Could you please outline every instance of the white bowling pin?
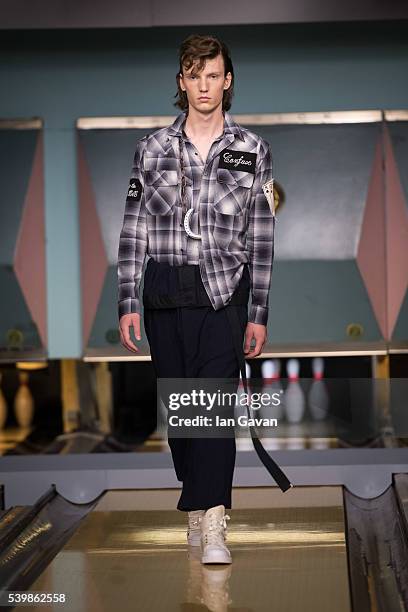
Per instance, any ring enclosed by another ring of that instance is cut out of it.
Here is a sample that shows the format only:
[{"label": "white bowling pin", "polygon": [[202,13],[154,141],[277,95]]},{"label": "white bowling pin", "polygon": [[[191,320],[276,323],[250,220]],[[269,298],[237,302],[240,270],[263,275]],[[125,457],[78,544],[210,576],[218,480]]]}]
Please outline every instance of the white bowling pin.
[{"label": "white bowling pin", "polygon": [[246,373],[246,377],[248,382],[248,386],[249,388],[249,383],[251,376],[251,369],[250,365],[247,362],[245,363],[246,369],[245,368]]},{"label": "white bowling pin", "polygon": [[[267,359],[261,364],[262,379],[263,377],[262,395],[267,394],[269,397],[268,405],[263,405],[259,411],[261,418],[276,418],[278,421],[278,426],[269,428],[265,427],[261,429],[262,435],[262,439],[265,443],[264,446],[270,450],[279,450],[282,446],[282,438],[279,437],[279,421],[283,416],[282,394],[281,391],[282,387],[280,381],[280,359]],[[276,402],[276,397],[281,401],[278,405]]]},{"label": "white bowling pin", "polygon": [[313,381],[308,394],[308,404],[312,418],[315,420],[322,420],[326,418],[329,406],[329,396],[326,385],[323,379],[324,373],[324,361],[322,357],[317,357],[312,360]]},{"label": "white bowling pin", "polygon": [[305,399],[303,390],[300,385],[299,380],[299,375],[300,365],[298,359],[289,359],[287,363],[287,370],[288,384],[284,394],[284,398],[283,400],[287,421],[290,423],[298,423],[302,420],[305,410]]},{"label": "white bowling pin", "polygon": [[[262,362],[261,369],[263,380],[262,393],[266,393],[271,397],[270,404],[263,412],[262,416],[266,418],[275,418],[279,419],[283,417],[282,392],[281,394],[282,386],[280,380],[280,359],[275,359],[271,360],[269,359]],[[276,400],[278,396],[281,400],[280,404],[276,404]]]},{"label": "white bowling pin", "polygon": [[299,377],[300,363],[298,359],[289,359],[286,368],[287,369],[288,385],[284,395],[284,403],[287,420],[289,424],[289,434],[286,445],[287,450],[299,450],[306,447],[306,440],[304,436],[304,430],[300,424],[302,420],[305,410],[305,396],[302,388],[299,382]]},{"label": "white bowling pin", "polygon": [[25,428],[30,426],[32,422],[34,411],[34,401],[28,385],[29,376],[27,372],[21,371],[23,372],[19,372],[20,385],[14,400],[14,410],[17,422],[20,427]]},{"label": "white bowling pin", "polygon": [[161,397],[158,398],[157,417],[157,426],[154,432],[148,437],[153,440],[162,440],[164,443],[167,442],[168,437],[167,416],[168,412],[166,407]]}]

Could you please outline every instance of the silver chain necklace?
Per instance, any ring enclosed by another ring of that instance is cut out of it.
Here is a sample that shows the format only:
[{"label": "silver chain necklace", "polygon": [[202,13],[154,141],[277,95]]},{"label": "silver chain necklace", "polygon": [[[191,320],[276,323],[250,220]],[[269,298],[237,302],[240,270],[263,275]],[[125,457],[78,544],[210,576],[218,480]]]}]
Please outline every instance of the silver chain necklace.
[{"label": "silver chain necklace", "polygon": [[180,136],[178,140],[179,142],[179,156],[180,160],[181,180],[181,199],[182,209],[183,225],[186,232],[189,237],[196,239],[201,239],[201,235],[194,233],[190,226],[190,218],[194,211],[193,206],[191,206],[187,211],[186,200],[186,187],[185,164],[184,159],[182,137]]}]

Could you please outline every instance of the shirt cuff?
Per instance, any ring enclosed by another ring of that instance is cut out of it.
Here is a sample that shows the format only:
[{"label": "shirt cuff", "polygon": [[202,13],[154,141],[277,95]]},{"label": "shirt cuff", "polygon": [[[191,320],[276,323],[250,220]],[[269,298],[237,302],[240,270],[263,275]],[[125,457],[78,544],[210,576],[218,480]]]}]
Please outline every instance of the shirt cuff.
[{"label": "shirt cuff", "polygon": [[126,314],[130,314],[134,313],[141,314],[140,300],[133,298],[126,298],[118,303],[118,317],[120,322],[121,317]]},{"label": "shirt cuff", "polygon": [[248,322],[259,324],[266,326],[268,320],[269,308],[258,305],[252,304],[250,308]]}]

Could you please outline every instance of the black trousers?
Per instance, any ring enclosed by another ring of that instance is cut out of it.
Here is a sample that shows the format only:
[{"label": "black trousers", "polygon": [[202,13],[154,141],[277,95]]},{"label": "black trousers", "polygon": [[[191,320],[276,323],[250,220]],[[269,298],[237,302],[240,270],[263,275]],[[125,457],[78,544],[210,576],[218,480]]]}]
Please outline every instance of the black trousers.
[{"label": "black trousers", "polygon": [[[152,361],[157,377],[168,378],[239,378],[239,362],[234,346],[230,324],[227,317],[226,308],[235,308],[238,316],[242,344],[248,319],[247,304],[229,305],[216,311],[210,306],[201,305],[202,286],[190,293],[189,305],[174,307],[144,308],[144,324],[150,348]],[[203,510],[222,504],[227,508],[231,508],[231,492],[236,453],[235,438],[172,438],[168,440],[177,477],[183,484],[177,508],[182,511]],[[155,295],[164,297],[176,293],[182,292],[176,268],[149,259],[144,282],[146,297]],[[194,282],[200,284],[197,266],[182,266],[193,273]]]}]

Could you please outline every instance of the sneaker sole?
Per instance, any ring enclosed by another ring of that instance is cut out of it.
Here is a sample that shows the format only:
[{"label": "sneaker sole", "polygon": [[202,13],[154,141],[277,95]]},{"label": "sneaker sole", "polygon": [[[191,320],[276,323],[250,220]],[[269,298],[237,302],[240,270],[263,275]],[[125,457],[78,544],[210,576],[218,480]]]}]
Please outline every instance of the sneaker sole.
[{"label": "sneaker sole", "polygon": [[221,551],[217,552],[216,551],[212,551],[202,556],[202,564],[231,564],[232,562],[231,556]]}]

